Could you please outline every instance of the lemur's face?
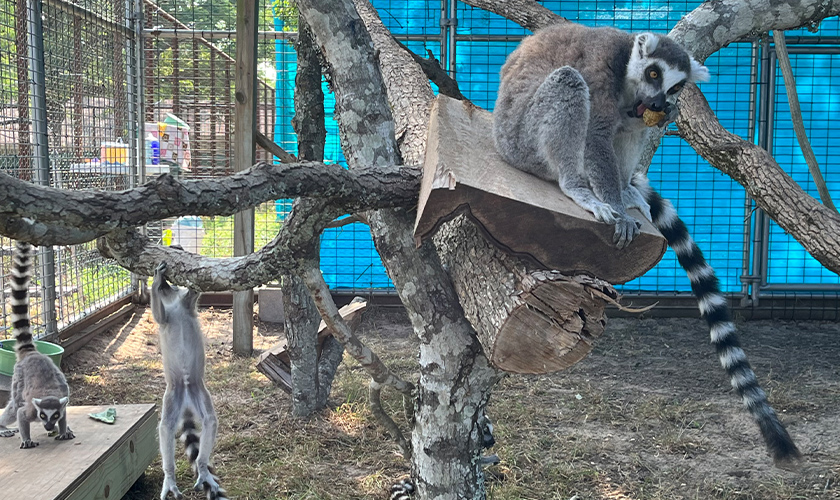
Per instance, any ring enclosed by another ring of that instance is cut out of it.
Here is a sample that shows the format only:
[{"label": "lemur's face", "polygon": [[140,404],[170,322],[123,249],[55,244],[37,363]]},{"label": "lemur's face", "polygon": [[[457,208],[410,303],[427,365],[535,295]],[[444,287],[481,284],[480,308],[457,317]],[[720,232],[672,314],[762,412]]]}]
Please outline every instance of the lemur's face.
[{"label": "lemur's face", "polygon": [[632,102],[632,106],[627,112],[630,117],[641,118],[646,110],[669,113],[675,106],[680,92],[688,82],[705,81],[709,79],[708,69],[690,56],[680,47],[668,38],[650,33],[636,35],[627,68],[626,79],[628,97]]},{"label": "lemur's face", "polygon": [[68,401],[67,397],[59,398],[53,397],[41,398],[43,399],[34,398],[32,401],[37,413],[39,419],[47,431],[52,431],[63,415],[66,409],[66,405]]}]

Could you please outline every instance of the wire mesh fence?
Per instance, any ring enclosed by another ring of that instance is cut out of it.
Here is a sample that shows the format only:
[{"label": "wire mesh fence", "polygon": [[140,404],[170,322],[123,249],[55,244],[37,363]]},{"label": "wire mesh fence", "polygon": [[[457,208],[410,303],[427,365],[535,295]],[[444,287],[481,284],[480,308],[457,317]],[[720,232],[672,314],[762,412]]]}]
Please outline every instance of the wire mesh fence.
[{"label": "wire mesh fence", "polygon": [[[6,173],[44,185],[69,189],[121,190],[134,186],[137,148],[136,110],[140,99],[132,76],[136,70],[136,36],[130,20],[133,4],[124,0],[67,2],[62,0],[31,1],[21,0],[1,0],[0,5],[0,130],[0,169]],[[31,289],[33,322],[37,335],[52,334],[131,291],[131,277],[127,271],[102,258],[93,244],[39,248]],[[9,336],[10,328],[6,299],[13,241],[0,237],[0,275],[3,309],[0,337]]]},{"label": "wire mesh fence", "polygon": [[[184,178],[217,177],[233,173],[236,4],[227,1],[125,0],[0,0],[0,169],[24,179],[70,189],[125,189],[165,172]],[[815,262],[800,246],[759,212],[740,186],[704,162],[677,135],[667,135],[650,168],[651,183],[672,201],[719,275],[725,291],[742,296],[816,297],[840,291],[839,278]],[[480,107],[493,110],[500,66],[528,31],[496,15],[456,1],[376,0],[374,4],[387,28],[417,54],[435,56],[457,79],[464,94]],[[771,44],[749,41],[731,44],[705,61],[714,78],[700,87],[726,129],[770,149],[783,168],[810,193],[816,193],[790,125],[786,96]],[[92,244],[41,250],[33,291],[38,331],[45,332],[69,324],[113,298],[131,292],[131,277],[126,271],[100,257]],[[790,32],[792,58],[807,129],[831,193],[840,196],[840,157],[833,146],[840,138],[836,122],[840,92],[840,21],[829,18],[815,31]],[[257,130],[291,153],[297,153],[293,116],[297,15],[291,1],[279,0],[260,6],[258,28]],[[328,230],[321,239],[322,270],[332,289],[389,291],[392,287],[374,248],[367,227],[358,223]],[[665,33],[700,2],[657,0],[642,2],[548,0],[541,4],[571,20],[586,24]],[[233,255],[233,217],[183,217],[152,224],[146,229],[152,239],[218,258]],[[652,272],[623,286],[623,293],[673,296],[689,290],[689,282],[670,252]],[[291,206],[289,199],[256,207],[255,240],[258,249],[275,236]],[[325,161],[345,165],[333,113],[335,101],[325,81],[328,136]],[[6,291],[12,241],[0,239],[0,276]],[[259,160],[272,161],[272,157],[258,148]],[[6,308],[1,328],[9,328]],[[42,16],[31,10],[42,4]]]}]

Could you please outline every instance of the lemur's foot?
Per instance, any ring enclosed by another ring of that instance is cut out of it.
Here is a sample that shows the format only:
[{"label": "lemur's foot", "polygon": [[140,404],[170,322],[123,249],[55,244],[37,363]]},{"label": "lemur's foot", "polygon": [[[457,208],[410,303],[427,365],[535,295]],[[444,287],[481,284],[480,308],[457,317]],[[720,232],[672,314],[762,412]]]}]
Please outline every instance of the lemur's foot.
[{"label": "lemur's foot", "polygon": [[183,500],[183,495],[177,486],[175,479],[171,477],[167,476],[164,479],[163,485],[160,497],[160,500],[165,500],[170,492],[176,500]]},{"label": "lemur's foot", "polygon": [[68,428],[66,432],[55,437],[56,440],[70,440],[75,438],[73,431],[69,429]]},{"label": "lemur's foot", "polygon": [[161,261],[159,265],[157,267],[155,271],[157,273],[163,273],[167,270],[168,266],[168,265],[165,261]]},{"label": "lemur's foot", "polygon": [[620,249],[626,248],[639,233],[641,224],[633,218],[625,214],[615,223],[615,232],[613,238],[613,243]]},{"label": "lemur's foot", "polygon": [[27,449],[34,448],[38,446],[39,446],[39,442],[32,441],[31,439],[21,441],[20,449]]},{"label": "lemur's foot", "polygon": [[1,428],[0,429],[0,437],[13,437],[18,431],[18,429],[10,429],[3,427]]},{"label": "lemur's foot", "polygon": [[217,498],[220,488],[220,487],[213,474],[208,471],[203,472],[199,472],[194,488],[195,491],[206,491],[209,498]]}]

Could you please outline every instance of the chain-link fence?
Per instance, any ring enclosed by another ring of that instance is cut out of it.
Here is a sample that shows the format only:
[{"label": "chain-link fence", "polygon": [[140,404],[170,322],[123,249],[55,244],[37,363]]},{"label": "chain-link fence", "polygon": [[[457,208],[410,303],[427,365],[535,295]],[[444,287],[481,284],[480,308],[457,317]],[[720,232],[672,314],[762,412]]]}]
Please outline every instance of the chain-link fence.
[{"label": "chain-link fence", "polygon": [[[137,32],[131,19],[135,17],[136,7],[132,1],[0,0],[0,170],[43,185],[61,188],[119,190],[134,186],[138,154],[137,113],[139,101],[137,81]],[[31,287],[33,322],[37,334],[52,334],[132,291],[131,278],[128,272],[100,256],[92,242],[84,245],[45,247],[38,250],[35,276]],[[0,324],[0,338],[10,334],[10,326],[7,305],[12,241],[0,237],[0,285],[3,309]]]},{"label": "chain-link fence", "polygon": [[[185,178],[220,177],[232,173],[236,6],[230,1],[122,0],[0,0],[0,169],[25,179],[62,188],[122,189],[166,171]],[[840,291],[840,278],[822,267],[750,202],[740,185],[708,165],[674,134],[665,137],[650,169],[651,182],[673,202],[717,272],[727,293],[745,298],[788,297],[800,308],[802,298],[836,298]],[[375,0],[381,19],[395,36],[420,55],[433,55],[458,81],[464,94],[478,105],[493,110],[500,66],[527,32],[508,20],[457,1]],[[772,42],[758,40],[733,43],[705,61],[714,78],[701,88],[726,128],[772,151],[781,166],[811,193],[816,193],[792,130],[785,93]],[[130,274],[100,257],[92,244],[41,249],[32,294],[38,332],[52,332],[131,290]],[[833,146],[840,138],[837,122],[840,90],[840,23],[836,18],[823,21],[818,31],[787,34],[807,130],[831,192],[840,192],[840,157]],[[297,14],[289,0],[277,0],[260,6],[258,25],[257,131],[294,154],[297,139],[292,128]],[[322,268],[332,289],[389,291],[391,286],[373,246],[367,227],[359,223],[328,230],[322,238]],[[661,0],[643,2],[552,1],[542,4],[575,22],[665,33],[700,2]],[[230,256],[233,252],[233,217],[184,217],[152,224],[147,231],[152,238],[211,256]],[[643,277],[622,286],[625,294],[679,297],[690,285],[670,252],[658,266]],[[286,199],[256,207],[256,248],[273,239],[291,205]],[[343,164],[329,86],[325,83],[328,136],[325,161]],[[6,294],[12,241],[0,238],[0,277]],[[0,336],[9,329],[4,295]],[[258,159],[271,161],[271,157],[258,148]]]}]

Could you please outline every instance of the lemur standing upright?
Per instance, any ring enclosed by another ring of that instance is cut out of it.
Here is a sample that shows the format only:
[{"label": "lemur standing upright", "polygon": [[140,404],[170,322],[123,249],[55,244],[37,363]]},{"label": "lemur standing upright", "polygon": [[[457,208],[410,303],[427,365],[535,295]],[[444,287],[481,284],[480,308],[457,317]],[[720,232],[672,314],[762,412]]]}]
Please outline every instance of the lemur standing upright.
[{"label": "lemur standing upright", "polygon": [[649,186],[647,176],[638,163],[651,126],[663,127],[677,117],[676,101],[686,83],[707,80],[710,72],[668,37],[650,33],[631,34],[612,28],[592,28],[564,22],[546,28],[526,38],[508,58],[501,71],[501,82],[494,112],[494,138],[499,153],[512,166],[558,184],[565,194],[604,223],[615,224],[614,243],[622,249],[639,233],[639,223],[627,213],[627,208],[638,207],[663,235],[687,273],[701,313],[709,324],[712,342],[733,386],[758,425],[773,460],[779,465],[800,457],[800,452],[768,402],[740,346],[725,298],[720,291],[718,280],[671,204]]},{"label": "lemur standing upright", "polygon": [[50,358],[36,350],[30,327],[30,306],[28,290],[33,267],[33,247],[28,243],[17,241],[13,257],[11,288],[12,324],[16,342],[16,360],[12,378],[10,399],[0,419],[0,437],[12,437],[16,431],[6,428],[17,420],[21,441],[20,449],[35,448],[39,443],[31,439],[30,424],[39,420],[49,433],[58,426],[57,440],[69,440],[75,437],[67,422],[66,408],[69,400],[69,387],[63,374]]},{"label": "lemur standing upright", "polygon": [[[217,418],[210,394],[205,385],[205,345],[196,310],[199,293],[191,290],[170,286],[164,276],[168,265],[162,261],[155,271],[151,292],[151,304],[153,317],[160,327],[160,342],[166,386],[162,406],[159,428],[159,440],[164,478],[160,499],[165,500],[169,492],[177,499],[184,498],[175,481],[175,461],[174,454],[176,433],[180,423],[186,453],[197,479],[194,488],[199,491],[203,488],[209,500],[224,500],[228,498],[225,490],[221,488],[209,459],[216,440]],[[202,422],[200,436],[196,431],[194,416]]]}]

